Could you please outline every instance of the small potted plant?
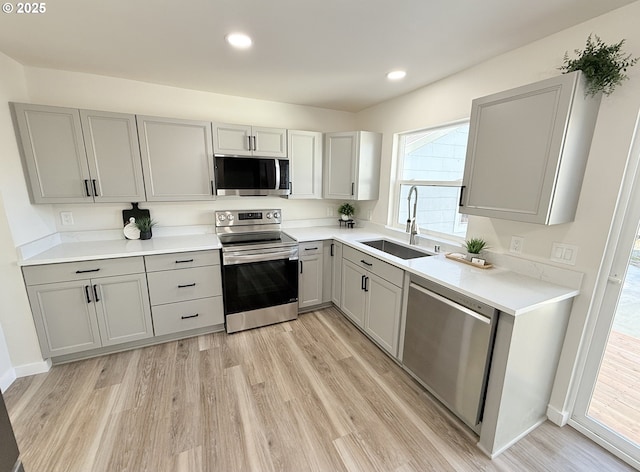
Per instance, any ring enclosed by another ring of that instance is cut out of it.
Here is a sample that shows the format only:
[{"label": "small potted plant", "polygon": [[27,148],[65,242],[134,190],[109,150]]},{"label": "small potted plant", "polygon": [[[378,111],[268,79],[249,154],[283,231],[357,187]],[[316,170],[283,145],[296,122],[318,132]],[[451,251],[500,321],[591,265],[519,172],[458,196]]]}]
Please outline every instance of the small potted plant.
[{"label": "small potted plant", "polygon": [[339,206],[338,211],[341,215],[342,220],[347,220],[351,219],[355,212],[355,210],[354,206],[348,203],[343,203],[343,204]]},{"label": "small potted plant", "polygon": [[567,51],[564,56],[564,63],[559,69],[564,73],[569,73],[574,71],[581,70],[587,81],[587,87],[586,94],[593,97],[601,92],[608,96],[613,92],[615,88],[628,78],[625,72],[638,61],[638,58],[631,58],[630,54],[624,54],[621,49],[625,41],[624,39],[612,45],[607,45],[596,35],[589,34],[584,50],[573,50],[578,57],[574,59],[570,59]]},{"label": "small potted plant", "polygon": [[481,238],[471,238],[465,241],[465,245],[467,252],[474,257],[480,254],[481,251],[485,248],[487,244],[485,240]]},{"label": "small potted plant", "polygon": [[140,240],[146,240],[151,239],[152,235],[152,227],[156,225],[155,221],[149,217],[142,217],[137,219],[136,219],[135,223],[136,227],[140,230]]}]

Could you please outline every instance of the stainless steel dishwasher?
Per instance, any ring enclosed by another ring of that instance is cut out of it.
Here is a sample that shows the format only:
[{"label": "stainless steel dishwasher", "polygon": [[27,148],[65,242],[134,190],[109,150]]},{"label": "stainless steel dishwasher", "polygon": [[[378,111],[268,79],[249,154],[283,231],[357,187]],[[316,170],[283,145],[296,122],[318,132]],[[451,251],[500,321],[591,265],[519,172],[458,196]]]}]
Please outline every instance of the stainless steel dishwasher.
[{"label": "stainless steel dishwasher", "polygon": [[477,433],[479,432],[498,313],[496,309],[422,278],[412,275],[409,290],[403,352],[403,365],[419,382]]}]

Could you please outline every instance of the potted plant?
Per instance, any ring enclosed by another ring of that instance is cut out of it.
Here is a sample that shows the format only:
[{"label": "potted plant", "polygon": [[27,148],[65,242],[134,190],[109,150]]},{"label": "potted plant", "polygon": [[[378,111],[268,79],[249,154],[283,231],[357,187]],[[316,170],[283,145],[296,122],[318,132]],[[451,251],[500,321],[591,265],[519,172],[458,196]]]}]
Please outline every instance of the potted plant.
[{"label": "potted plant", "polygon": [[339,206],[338,211],[341,215],[342,220],[347,220],[351,219],[355,212],[355,210],[354,206],[348,203],[343,203],[343,204]]},{"label": "potted plant", "polygon": [[465,241],[465,245],[467,252],[472,255],[479,255],[482,250],[486,247],[486,241],[481,238],[471,238]]},{"label": "potted plant", "polygon": [[140,240],[149,240],[152,236],[152,227],[156,225],[155,221],[149,217],[140,217],[135,222],[136,227],[140,230]]},{"label": "potted plant", "polygon": [[630,54],[624,54],[621,49],[625,41],[624,39],[612,45],[607,45],[596,35],[588,35],[585,50],[573,50],[578,57],[574,59],[569,58],[568,52],[563,56],[564,64],[559,68],[564,74],[579,70],[583,72],[587,82],[587,95],[594,96],[601,92],[605,95],[610,95],[617,86],[624,80],[628,78],[625,72],[638,61],[638,58],[631,58]]}]

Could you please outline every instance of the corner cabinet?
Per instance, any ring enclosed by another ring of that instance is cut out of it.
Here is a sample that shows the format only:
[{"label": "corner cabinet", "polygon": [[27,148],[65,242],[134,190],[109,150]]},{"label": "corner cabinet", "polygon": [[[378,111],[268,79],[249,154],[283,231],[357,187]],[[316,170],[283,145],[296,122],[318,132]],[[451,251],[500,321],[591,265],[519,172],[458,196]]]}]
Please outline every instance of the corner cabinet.
[{"label": "corner cabinet", "polygon": [[329,133],[325,134],[324,167],[324,198],[330,199],[353,200],[374,200],[378,198],[379,194],[380,166],[382,135],[378,133],[363,131]]},{"label": "corner cabinet", "polygon": [[143,257],[129,258],[23,267],[23,271],[30,303],[43,356],[47,358],[76,353],[92,349],[145,339],[153,336],[153,327]]},{"label": "corner cabinet", "polygon": [[600,98],[585,97],[585,82],[581,72],[577,71],[514,89],[473,100],[462,192],[459,211],[463,213],[510,220],[551,225],[573,221],[576,209],[598,111]]},{"label": "corner cabinet", "polygon": [[343,246],[341,300],[340,309],[355,325],[359,327],[381,347],[394,357],[398,356],[399,337],[404,275],[402,270],[387,263],[347,246]]},{"label": "corner cabinet", "polygon": [[145,200],[145,195],[135,119],[134,115],[29,104],[11,103],[20,149],[27,173],[27,180],[32,203],[132,202]]},{"label": "corner cabinet", "polygon": [[291,179],[290,188],[291,192],[289,199],[322,199],[322,133],[316,132],[293,130],[288,130],[288,153],[290,165],[290,171]]},{"label": "corner cabinet", "polygon": [[211,123],[207,122],[145,116],[136,116],[146,191],[147,201],[187,201],[210,200],[215,199]]},{"label": "corner cabinet", "polygon": [[243,125],[219,123],[213,123],[213,141],[214,151],[215,155],[252,156],[283,158],[287,158],[287,130],[280,128],[272,128]]}]

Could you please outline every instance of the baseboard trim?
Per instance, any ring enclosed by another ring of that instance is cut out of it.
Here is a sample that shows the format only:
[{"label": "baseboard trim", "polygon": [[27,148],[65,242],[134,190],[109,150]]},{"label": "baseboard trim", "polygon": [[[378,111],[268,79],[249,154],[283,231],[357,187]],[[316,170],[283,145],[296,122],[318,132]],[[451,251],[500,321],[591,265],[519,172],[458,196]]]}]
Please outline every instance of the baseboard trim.
[{"label": "baseboard trim", "polygon": [[558,409],[548,404],[547,411],[547,416],[550,421],[556,425],[561,427],[564,426],[568,423],[571,414],[567,411],[558,410]]},{"label": "baseboard trim", "polygon": [[47,373],[50,369],[52,364],[50,358],[42,361],[34,363],[29,364],[25,364],[18,366],[14,367],[15,373],[17,378],[19,378],[42,373]]},{"label": "baseboard trim", "polygon": [[0,376],[0,390],[3,394],[7,390],[16,379],[16,373],[14,368],[10,368],[10,369]]}]

